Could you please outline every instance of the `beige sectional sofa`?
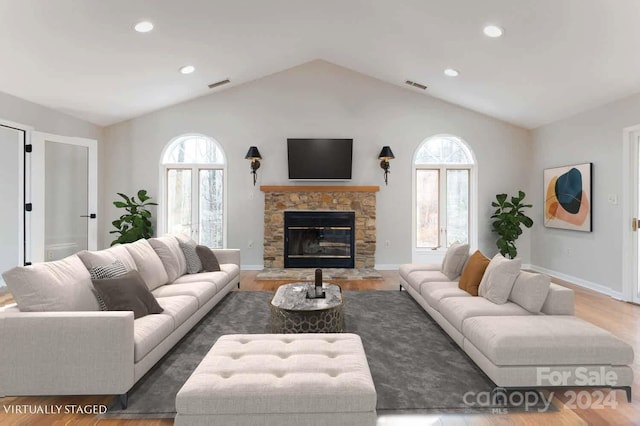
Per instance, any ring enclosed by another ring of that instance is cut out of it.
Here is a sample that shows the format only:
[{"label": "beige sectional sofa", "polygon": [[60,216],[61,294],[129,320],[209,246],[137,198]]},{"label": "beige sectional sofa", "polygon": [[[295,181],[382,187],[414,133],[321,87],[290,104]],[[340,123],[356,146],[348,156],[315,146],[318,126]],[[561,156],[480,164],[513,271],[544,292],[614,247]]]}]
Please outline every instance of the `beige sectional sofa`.
[{"label": "beige sectional sofa", "polygon": [[[618,388],[626,390],[629,402],[631,398],[633,348],[607,331],[574,316],[574,294],[572,290],[550,283],[546,297],[539,312],[531,312],[512,300],[513,292],[505,304],[497,304],[480,296],[473,296],[458,287],[458,279],[451,281],[441,270],[441,264],[407,264],[400,267],[399,271],[401,288],[405,289],[488,376],[500,388],[545,388],[582,386]],[[533,280],[541,280],[541,275],[520,270],[516,283],[520,291],[534,291]]]},{"label": "beige sectional sofa", "polygon": [[[0,396],[43,395],[117,394],[122,396],[122,403],[126,406],[126,392],[150,369],[202,318],[239,283],[240,265],[240,251],[231,249],[213,249],[220,264],[220,271],[187,274],[187,262],[175,236],[166,236],[118,246],[95,252],[81,252],[62,260],[15,268],[2,274],[18,304],[0,310]],[[89,269],[110,264],[117,260],[128,269],[138,271],[164,311],[135,319],[132,311],[100,311],[92,286]]]}]

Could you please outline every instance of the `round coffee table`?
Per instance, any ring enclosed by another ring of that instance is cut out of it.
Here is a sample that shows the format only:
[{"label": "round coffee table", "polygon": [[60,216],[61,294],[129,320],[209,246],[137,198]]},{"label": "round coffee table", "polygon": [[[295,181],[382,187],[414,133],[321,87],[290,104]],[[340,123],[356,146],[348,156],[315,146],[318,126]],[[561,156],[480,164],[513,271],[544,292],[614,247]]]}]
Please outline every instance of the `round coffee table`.
[{"label": "round coffee table", "polygon": [[326,298],[314,299],[307,298],[307,292],[314,287],[313,283],[298,282],[282,285],[278,288],[270,303],[271,315],[271,333],[339,333],[343,331],[344,325],[342,291],[340,286],[328,283],[323,283],[323,290]]}]

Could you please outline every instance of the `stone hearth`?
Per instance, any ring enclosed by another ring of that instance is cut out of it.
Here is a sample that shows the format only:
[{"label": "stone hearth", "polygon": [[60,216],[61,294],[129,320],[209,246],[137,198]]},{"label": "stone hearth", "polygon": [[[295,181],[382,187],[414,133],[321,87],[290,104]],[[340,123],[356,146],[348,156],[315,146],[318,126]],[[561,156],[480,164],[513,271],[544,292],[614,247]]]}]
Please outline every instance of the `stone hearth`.
[{"label": "stone hearth", "polygon": [[355,211],[355,268],[373,268],[375,263],[376,237],[376,193],[380,188],[376,186],[262,186],[261,189],[265,194],[264,229],[264,268],[284,268],[284,210],[322,210]]}]

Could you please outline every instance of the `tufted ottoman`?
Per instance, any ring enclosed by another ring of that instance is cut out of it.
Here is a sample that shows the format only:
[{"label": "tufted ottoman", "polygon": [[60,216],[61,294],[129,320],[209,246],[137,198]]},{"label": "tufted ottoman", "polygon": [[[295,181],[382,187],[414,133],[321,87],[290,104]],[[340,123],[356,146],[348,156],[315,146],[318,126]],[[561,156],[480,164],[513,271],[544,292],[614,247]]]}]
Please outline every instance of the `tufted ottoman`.
[{"label": "tufted ottoman", "polygon": [[360,337],[354,334],[263,334],[225,335],[218,340],[177,394],[176,401],[177,414],[175,420],[175,425],[218,425],[231,426],[262,425],[285,426],[316,425],[351,426],[376,424],[376,393]]}]

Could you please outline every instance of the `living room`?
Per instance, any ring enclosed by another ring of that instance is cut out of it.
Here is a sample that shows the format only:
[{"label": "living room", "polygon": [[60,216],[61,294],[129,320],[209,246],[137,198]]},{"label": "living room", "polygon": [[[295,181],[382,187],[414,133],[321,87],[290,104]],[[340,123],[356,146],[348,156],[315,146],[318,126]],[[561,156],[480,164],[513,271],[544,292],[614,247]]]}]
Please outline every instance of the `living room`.
[{"label": "living room", "polygon": [[[638,9],[631,1],[614,5],[594,0],[588,6],[570,0],[525,6],[501,0],[481,7],[464,1],[457,6],[437,1],[400,6],[379,1],[374,5],[336,3],[295,5],[289,1],[272,8],[264,5],[192,4],[192,12],[176,2],[153,6],[90,2],[78,9],[70,1],[54,5],[5,4],[7,20],[0,39],[5,51],[19,51],[0,74],[0,124],[36,132],[96,141],[97,191],[95,212],[95,249],[107,249],[114,238],[112,223],[122,212],[112,204],[118,193],[133,194],[144,188],[159,206],[151,208],[156,237],[173,231],[165,209],[168,201],[165,158],[173,143],[187,136],[207,137],[222,153],[224,205],[220,248],[240,249],[240,289],[276,290],[255,277],[265,266],[265,187],[293,186],[376,187],[374,268],[383,279],[343,285],[344,290],[397,290],[400,264],[441,262],[447,248],[416,250],[416,154],[430,138],[444,136],[457,138],[471,151],[469,244],[491,258],[498,252],[490,223],[496,194],[525,192],[534,224],[516,242],[523,269],[544,273],[576,292],[575,314],[613,333],[636,350],[640,345],[634,331],[640,309],[630,302],[637,302],[637,241],[630,225],[637,215],[637,166],[637,127],[640,123],[640,91],[635,76],[633,19]],[[544,169],[592,163],[591,226],[588,232],[545,227]],[[346,182],[304,182],[288,180],[287,138],[352,139],[353,145],[352,178]],[[505,414],[512,424],[556,421],[606,423],[600,411],[586,407],[552,413],[553,421],[527,413]],[[635,402],[624,403],[624,393],[617,390],[618,408],[604,411],[619,423],[638,421],[640,413]],[[430,414],[442,420],[488,421],[485,415],[443,411]],[[47,259],[46,251],[27,254],[23,243],[21,254],[6,268]],[[47,398],[6,396],[1,404],[52,405]],[[261,155],[255,185],[246,153],[254,145]],[[393,150],[387,184],[378,156],[385,145]],[[482,33],[487,22],[503,28],[503,37],[491,38]],[[70,405],[105,399],[68,396],[54,399]],[[133,26],[144,18],[156,25],[149,33],[135,33]],[[13,174],[2,179],[17,188],[20,180]],[[178,69],[193,64],[195,72],[183,76]],[[85,32],[85,24],[94,20],[103,23]],[[442,74],[447,66],[459,72],[456,77]],[[227,79],[231,82],[211,89],[206,85]],[[404,83],[409,80],[428,86],[425,90]],[[28,421],[17,413],[7,421]],[[64,418],[83,422],[95,416]],[[23,35],[19,28],[41,28]]]}]

